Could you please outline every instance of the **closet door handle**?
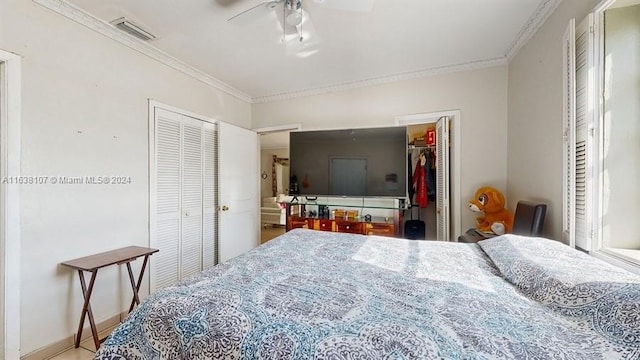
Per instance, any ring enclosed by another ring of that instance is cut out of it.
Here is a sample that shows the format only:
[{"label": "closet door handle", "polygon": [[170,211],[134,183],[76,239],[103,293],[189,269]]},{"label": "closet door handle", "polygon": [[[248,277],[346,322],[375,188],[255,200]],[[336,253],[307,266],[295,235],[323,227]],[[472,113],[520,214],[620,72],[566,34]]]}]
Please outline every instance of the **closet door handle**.
[{"label": "closet door handle", "polygon": [[221,209],[223,211],[228,211],[229,209],[229,207],[225,205],[223,205]]}]

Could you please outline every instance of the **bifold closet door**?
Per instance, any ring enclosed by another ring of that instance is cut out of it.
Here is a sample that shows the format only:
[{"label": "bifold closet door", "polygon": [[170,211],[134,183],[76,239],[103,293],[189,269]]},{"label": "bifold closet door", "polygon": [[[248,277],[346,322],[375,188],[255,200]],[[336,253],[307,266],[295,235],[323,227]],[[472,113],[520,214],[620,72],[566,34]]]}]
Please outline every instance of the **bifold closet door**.
[{"label": "bifold closet door", "polygon": [[156,108],[155,112],[153,141],[151,167],[150,222],[151,246],[160,250],[154,257],[150,264],[151,274],[150,278],[152,291],[177,283],[180,278],[180,265],[179,261],[181,232],[181,190],[182,115]]},{"label": "bifold closet door", "polygon": [[163,109],[155,108],[152,145],[151,170],[151,187],[150,202],[151,246],[161,250],[151,263],[151,290],[154,291],[174,284],[216,263],[217,191],[217,134],[216,125]]},{"label": "bifold closet door", "polygon": [[451,241],[450,236],[450,163],[449,122],[449,118],[445,116],[440,118],[436,123],[436,149],[437,153],[436,158],[436,225],[436,238],[440,241]]},{"label": "bifold closet door", "polygon": [[202,152],[203,144],[203,122],[198,120],[183,116],[182,147],[182,154],[181,165],[182,169],[181,200],[181,249],[180,260],[181,280],[196,273],[202,269],[202,261],[203,189],[203,156]]}]

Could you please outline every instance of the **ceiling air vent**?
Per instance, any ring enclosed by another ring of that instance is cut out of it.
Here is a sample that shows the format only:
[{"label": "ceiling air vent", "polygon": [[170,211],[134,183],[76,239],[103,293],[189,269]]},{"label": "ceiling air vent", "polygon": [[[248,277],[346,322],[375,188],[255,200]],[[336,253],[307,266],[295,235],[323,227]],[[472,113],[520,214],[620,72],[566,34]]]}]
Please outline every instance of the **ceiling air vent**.
[{"label": "ceiling air vent", "polygon": [[155,39],[155,36],[138,25],[127,19],[123,17],[117,19],[109,22],[114,26],[144,41],[147,41]]}]

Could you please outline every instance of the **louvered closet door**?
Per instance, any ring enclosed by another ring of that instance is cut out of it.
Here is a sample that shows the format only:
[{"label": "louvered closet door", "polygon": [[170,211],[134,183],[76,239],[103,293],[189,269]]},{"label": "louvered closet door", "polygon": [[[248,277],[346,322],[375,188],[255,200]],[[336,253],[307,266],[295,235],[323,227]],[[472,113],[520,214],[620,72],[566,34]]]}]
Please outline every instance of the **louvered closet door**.
[{"label": "louvered closet door", "polygon": [[441,117],[436,124],[436,149],[437,153],[436,158],[436,174],[436,214],[437,240],[444,241],[450,241],[450,200],[449,149],[449,117]]},{"label": "louvered closet door", "polygon": [[182,233],[181,242],[182,246],[180,263],[181,267],[181,279],[185,278],[196,273],[202,269],[202,262],[203,196],[203,122],[198,120],[183,116],[182,164],[182,184],[181,188],[182,202]]},{"label": "louvered closet door", "polygon": [[151,290],[154,291],[171,285],[217,263],[217,240],[218,214],[216,210],[218,193],[217,164],[218,158],[217,125],[166,110],[155,108],[154,137],[151,143],[151,189],[150,202],[151,246],[161,250],[151,261]]},{"label": "louvered closet door", "polygon": [[218,222],[218,215],[217,211],[218,203],[218,183],[217,179],[218,163],[218,134],[216,125],[209,123],[203,123],[203,191],[203,249],[202,260],[204,269],[214,266],[217,262],[218,257],[216,245]]},{"label": "louvered closet door", "polygon": [[153,258],[150,263],[151,277],[151,289],[159,289],[176,283],[180,278],[180,269],[179,258],[180,254],[181,222],[181,159],[182,137],[182,117],[175,113],[155,108],[155,127],[153,155],[151,162],[153,180],[150,199],[151,203],[151,246],[160,250]]}]

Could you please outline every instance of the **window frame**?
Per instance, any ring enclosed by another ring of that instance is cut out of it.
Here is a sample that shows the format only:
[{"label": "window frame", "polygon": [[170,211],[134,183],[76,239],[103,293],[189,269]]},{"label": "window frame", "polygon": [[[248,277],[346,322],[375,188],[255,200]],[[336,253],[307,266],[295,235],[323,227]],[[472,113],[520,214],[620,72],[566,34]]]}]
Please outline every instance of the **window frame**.
[{"label": "window frame", "polygon": [[[602,171],[602,158],[604,142],[604,90],[605,63],[604,58],[604,12],[614,4],[617,0],[604,0],[595,7],[593,11],[585,17],[590,22],[588,34],[593,40],[593,46],[587,56],[591,59],[593,77],[587,86],[588,92],[592,97],[593,110],[588,119],[588,136],[591,143],[588,147],[587,166],[593,170],[587,175],[586,181],[591,183],[588,190],[585,208],[587,215],[591,220],[587,222],[587,246],[584,250],[593,256],[633,272],[640,274],[640,261],[624,255],[604,247],[602,221],[604,214],[604,175]],[[565,180],[565,189],[563,189],[563,218],[567,220],[563,227],[563,236],[568,232],[565,241],[575,239],[575,214],[570,210],[575,208],[575,198],[569,199],[575,190],[575,183],[568,186]],[[569,110],[565,107],[565,116],[569,113],[565,123],[565,138],[570,142],[575,141],[570,135],[576,124],[575,109]],[[571,178],[571,169],[575,175],[575,151],[572,156],[565,157],[564,179]],[[565,78],[563,82],[563,94],[573,90],[574,106],[575,102],[576,87],[566,88],[572,84],[566,77],[567,71],[565,71]],[[576,21],[571,19],[569,28],[575,28]],[[564,99],[565,105],[571,106],[571,99]],[[566,31],[572,35],[575,43],[575,32]],[[575,72],[575,61],[574,67],[567,70]],[[570,241],[570,246],[575,246],[574,241]]]}]

